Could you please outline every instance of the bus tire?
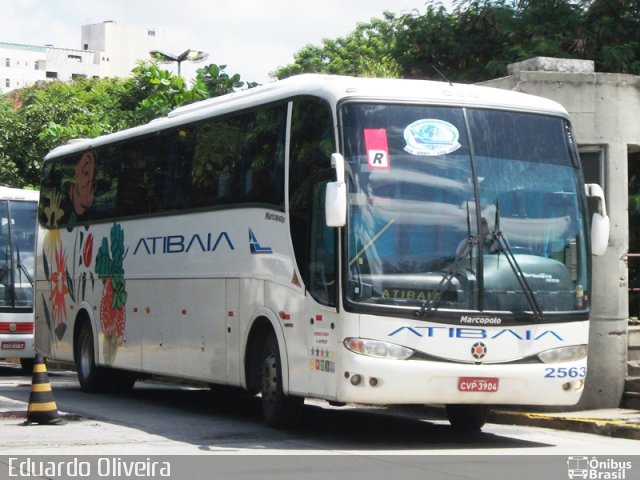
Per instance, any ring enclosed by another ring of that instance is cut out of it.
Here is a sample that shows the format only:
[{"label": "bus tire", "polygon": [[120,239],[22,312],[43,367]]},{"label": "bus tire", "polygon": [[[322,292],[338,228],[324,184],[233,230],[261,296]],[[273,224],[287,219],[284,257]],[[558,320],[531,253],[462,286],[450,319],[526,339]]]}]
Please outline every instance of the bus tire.
[{"label": "bus tire", "polygon": [[445,406],[448,419],[453,428],[465,431],[479,431],[486,422],[489,409],[487,405],[459,404],[449,404]]},{"label": "bus tire", "polygon": [[131,391],[137,379],[137,375],[133,372],[126,371],[118,369],[99,367],[95,362],[95,348],[93,334],[91,326],[88,321],[83,321],[80,325],[80,330],[76,338],[74,359],[78,378],[82,391],[89,393],[127,393]]},{"label": "bus tire", "polygon": [[95,360],[95,348],[93,334],[91,326],[88,321],[83,321],[80,325],[80,329],[76,337],[74,351],[74,361],[78,378],[82,391],[90,393],[96,393],[104,390],[104,376],[101,368],[96,365]]},{"label": "bus tire", "polygon": [[264,345],[262,360],[260,366],[260,387],[263,415],[266,422],[272,428],[284,428],[291,427],[298,423],[300,419],[304,402],[304,397],[289,396],[284,394],[282,382],[282,368],[278,344],[274,334],[270,332]]}]

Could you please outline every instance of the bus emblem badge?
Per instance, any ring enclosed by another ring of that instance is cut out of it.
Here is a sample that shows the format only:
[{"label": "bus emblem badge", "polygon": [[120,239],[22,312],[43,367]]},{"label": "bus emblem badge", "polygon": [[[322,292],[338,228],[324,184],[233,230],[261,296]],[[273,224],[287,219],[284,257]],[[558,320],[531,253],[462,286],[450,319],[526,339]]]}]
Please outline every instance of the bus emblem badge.
[{"label": "bus emblem badge", "polygon": [[259,243],[254,233],[249,228],[249,232],[250,250],[251,254],[269,254],[273,253],[271,247],[263,246]]},{"label": "bus emblem badge", "polygon": [[487,352],[487,348],[485,344],[481,342],[477,342],[472,346],[471,351],[472,356],[476,359],[481,359],[485,356]]}]

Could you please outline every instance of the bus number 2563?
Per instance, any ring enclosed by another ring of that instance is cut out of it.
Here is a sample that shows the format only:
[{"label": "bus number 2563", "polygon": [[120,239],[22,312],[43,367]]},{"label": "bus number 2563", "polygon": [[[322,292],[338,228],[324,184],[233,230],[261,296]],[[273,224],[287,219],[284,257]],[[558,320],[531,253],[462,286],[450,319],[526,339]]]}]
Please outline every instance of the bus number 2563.
[{"label": "bus number 2563", "polygon": [[550,367],[545,369],[545,378],[582,378],[586,377],[586,367],[573,367],[569,368],[563,367]]}]

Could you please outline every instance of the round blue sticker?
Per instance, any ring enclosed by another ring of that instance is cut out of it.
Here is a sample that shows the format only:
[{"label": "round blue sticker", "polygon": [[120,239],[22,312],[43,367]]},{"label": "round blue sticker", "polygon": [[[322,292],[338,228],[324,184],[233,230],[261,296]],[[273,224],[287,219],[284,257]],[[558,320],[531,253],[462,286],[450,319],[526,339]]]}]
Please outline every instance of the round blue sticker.
[{"label": "round blue sticker", "polygon": [[462,146],[458,143],[459,135],[459,130],[452,124],[443,120],[433,119],[422,119],[412,123],[405,128],[404,133],[404,137],[406,144],[404,150],[411,154],[426,156],[434,156],[447,154],[453,152]]}]

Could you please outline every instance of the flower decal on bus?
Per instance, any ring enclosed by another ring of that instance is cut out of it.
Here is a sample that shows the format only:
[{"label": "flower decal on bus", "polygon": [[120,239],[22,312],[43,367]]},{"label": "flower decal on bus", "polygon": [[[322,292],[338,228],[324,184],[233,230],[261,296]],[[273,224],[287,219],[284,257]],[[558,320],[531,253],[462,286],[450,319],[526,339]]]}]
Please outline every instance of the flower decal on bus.
[{"label": "flower decal on bus", "polygon": [[46,218],[46,225],[50,227],[54,227],[58,225],[58,222],[64,217],[64,211],[61,207],[62,201],[62,195],[54,189],[43,194],[41,200],[44,204],[44,199],[48,200],[48,206],[43,208],[44,214]]},{"label": "flower decal on bus", "polygon": [[77,215],[82,215],[93,205],[94,197],[94,187],[93,187],[95,167],[95,160],[96,156],[94,151],[90,149],[82,155],[80,159],[76,165],[75,172],[74,182],[71,186],[69,192],[69,199],[71,200],[74,210]]},{"label": "flower decal on bus", "polygon": [[55,325],[54,329],[58,338],[62,338],[66,329],[66,323],[67,317],[65,296],[70,293],[69,284],[70,279],[67,269],[67,258],[61,243],[55,251],[55,270],[51,272],[50,278],[51,290],[50,297],[52,308],[52,315]]},{"label": "flower decal on bus", "polygon": [[93,234],[89,233],[85,242],[82,247],[82,256],[84,264],[87,268],[91,266],[93,249]]},{"label": "flower decal on bus", "polygon": [[113,224],[110,233],[110,239],[103,238],[95,260],[95,268],[97,276],[103,283],[103,293],[100,306],[100,322],[103,334],[103,349],[105,361],[109,366],[113,364],[118,348],[123,345],[124,340],[126,317],[126,311],[125,307],[127,298],[126,285],[123,264],[126,253],[124,243],[124,232],[120,224]]},{"label": "flower decal on bus", "polygon": [[[47,230],[44,236],[42,257],[45,276],[50,285],[49,302],[46,300],[44,292],[42,295],[42,302],[44,309],[44,314],[46,323],[50,332],[55,333],[55,337],[52,338],[62,339],[67,328],[67,324],[66,295],[71,295],[70,288],[72,284],[72,280],[69,274],[67,264],[67,257],[62,244],[59,230]],[[47,305],[50,301],[51,308]]]}]

